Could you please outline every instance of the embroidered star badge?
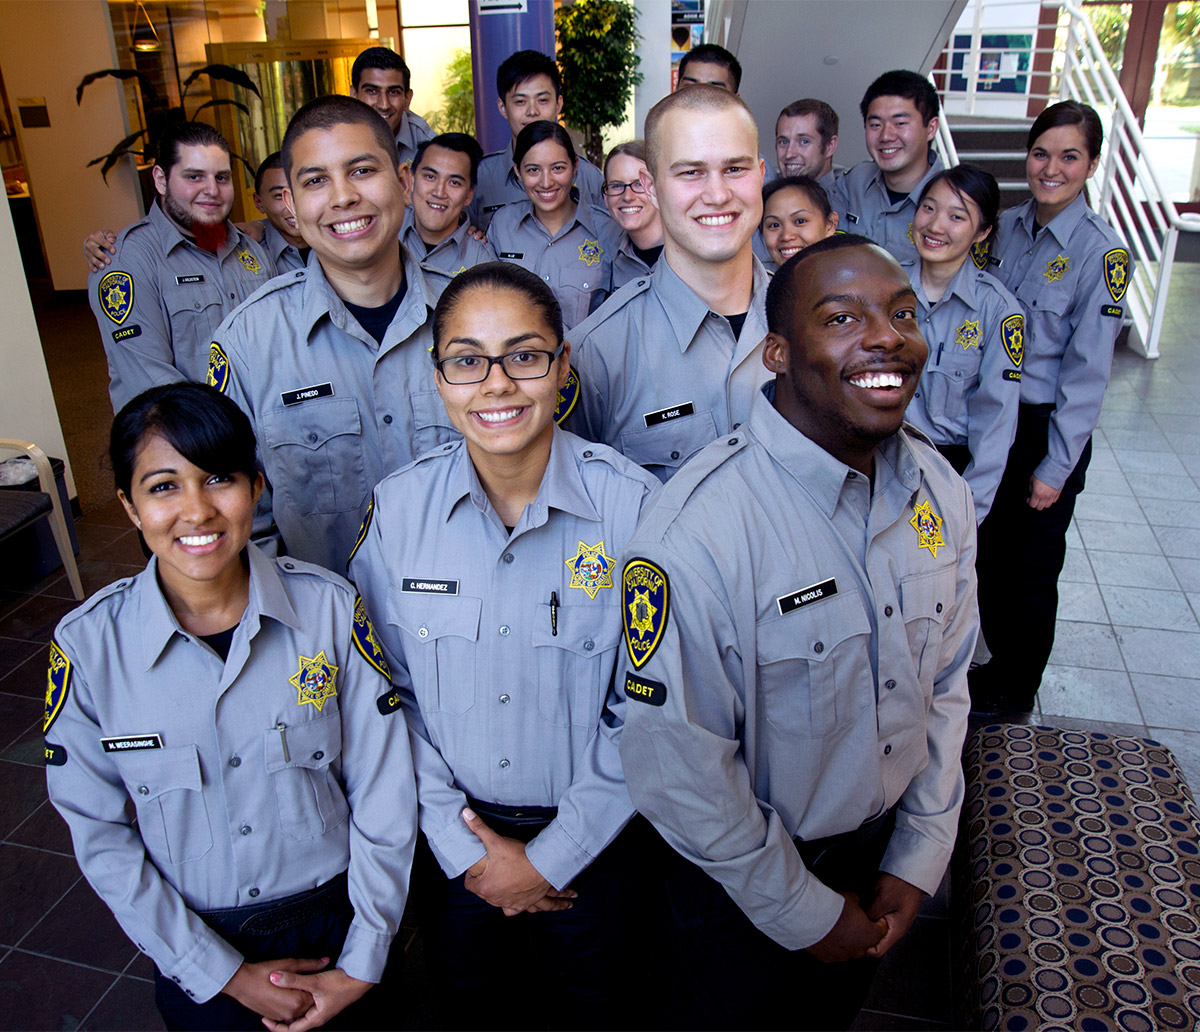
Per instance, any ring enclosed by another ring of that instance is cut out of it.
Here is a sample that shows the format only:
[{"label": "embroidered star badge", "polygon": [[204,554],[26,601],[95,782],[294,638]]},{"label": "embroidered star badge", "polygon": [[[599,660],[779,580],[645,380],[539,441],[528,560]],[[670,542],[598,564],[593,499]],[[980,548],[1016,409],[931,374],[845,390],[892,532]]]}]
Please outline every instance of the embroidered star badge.
[{"label": "embroidered star badge", "polygon": [[933,512],[930,500],[926,500],[914,506],[914,513],[909,522],[917,532],[918,548],[927,548],[935,558],[939,547],[943,547],[945,542],[940,529],[943,522],[942,518]]},{"label": "embroidered star badge", "polygon": [[980,321],[965,320],[956,331],[956,343],[961,345],[965,351],[973,346],[978,347],[980,335]]},{"label": "embroidered star badge", "polygon": [[246,268],[253,274],[258,274],[261,270],[262,266],[255,256],[245,249],[237,251],[237,257]]},{"label": "embroidered star badge", "polygon": [[612,588],[613,584],[611,574],[615,561],[604,553],[604,540],[592,547],[580,541],[575,555],[565,560],[565,564],[572,571],[569,587],[583,589],[594,599],[600,588]]},{"label": "embroidered star badge", "polygon": [[579,255],[579,259],[589,266],[595,265],[600,262],[604,251],[599,245],[598,240],[589,239],[585,237],[585,242],[578,247]]},{"label": "embroidered star badge", "polygon": [[1065,272],[1069,270],[1069,257],[1059,254],[1053,260],[1049,261],[1046,269],[1044,275],[1048,282],[1053,282],[1061,280]]},{"label": "embroidered star badge", "polygon": [[298,690],[298,704],[302,705],[311,703],[320,711],[325,700],[336,695],[335,680],[338,668],[328,662],[324,649],[315,656],[311,658],[299,655],[299,670],[288,679]]}]

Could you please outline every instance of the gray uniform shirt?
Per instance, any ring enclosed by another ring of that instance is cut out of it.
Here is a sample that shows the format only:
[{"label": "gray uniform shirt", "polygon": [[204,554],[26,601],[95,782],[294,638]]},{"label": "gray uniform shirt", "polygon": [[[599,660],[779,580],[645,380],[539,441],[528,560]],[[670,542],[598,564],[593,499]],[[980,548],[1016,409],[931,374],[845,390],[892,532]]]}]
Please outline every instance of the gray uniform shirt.
[{"label": "gray uniform shirt", "polygon": [[514,262],[540,276],[553,291],[561,306],[564,328],[569,330],[583,321],[607,297],[612,279],[612,262],[624,234],[604,209],[591,207],[579,200],[573,219],[553,236],[536,216],[532,203],[527,199],[505,206],[494,218],[488,231],[489,240],[500,259]]},{"label": "gray uniform shirt", "polygon": [[623,231],[613,259],[610,294],[632,280],[642,277],[648,277],[652,270],[641,258],[634,249],[632,242],[627,233]]},{"label": "gray uniform shirt", "polygon": [[933,156],[927,172],[908,195],[894,203],[890,198],[883,174],[872,159],[861,161],[832,181],[831,205],[839,215],[839,231],[864,235],[885,248],[900,261],[911,261],[918,257],[912,235],[913,218],[917,209],[917,201],[928,180],[944,168],[940,158]]},{"label": "gray uniform shirt", "polygon": [[411,165],[415,157],[416,151],[421,143],[434,137],[435,133],[425,120],[411,111],[406,111],[402,116],[400,125],[395,136],[395,140],[400,161],[405,164]]},{"label": "gray uniform shirt", "polygon": [[371,519],[350,566],[363,597],[383,615],[377,631],[409,720],[417,768],[421,827],[447,876],[457,877],[486,852],[460,816],[467,797],[509,805],[558,806],[558,816],[526,847],[529,860],[550,883],[561,890],[609,844],[633,813],[616,752],[625,706],[612,684],[621,630],[617,557],[631,536],[644,500],[658,482],[612,450],[555,429],[549,462],[536,501],[528,505],[510,536],[490,503],[462,442],[443,446],[383,481],[376,489]]},{"label": "gray uniform shirt", "polygon": [[746,426],[706,447],[651,503],[626,553],[623,576],[627,647],[617,674],[629,701],[620,751],[632,800],[679,852],[715,878],[759,929],[789,950],[806,947],[824,938],[841,913],[843,898],[810,875],[792,841],[844,834],[898,803],[896,826],[880,868],[929,893],[935,892],[951,854],[964,787],[960,756],[969,705],[966,676],[977,636],[974,515],[968,489],[930,445],[903,430],[882,442],[875,456],[874,485],[800,434],[759,393]]},{"label": "gray uniform shirt", "polygon": [[496,252],[489,243],[477,240],[468,233],[470,226],[469,220],[464,217],[455,232],[430,249],[427,248],[416,227],[411,205],[406,210],[400,238],[407,250],[424,264],[432,265],[453,276],[480,263],[496,260]]},{"label": "gray uniform shirt", "polygon": [[1089,208],[1082,193],[1034,237],[1035,203],[1032,199],[1001,214],[992,256],[1000,263],[990,267],[1024,307],[1028,343],[1022,369],[1021,402],[1056,406],[1050,421],[1048,453],[1033,475],[1052,488],[1060,488],[1074,467],[1097,424],[1109,376],[1115,340],[1124,319],[1123,298],[1133,270],[1129,252],[1113,229]]},{"label": "gray uniform shirt", "polygon": [[246,302],[222,324],[215,335],[208,380],[236,401],[251,418],[259,445],[260,458],[272,488],[274,519],[290,554],[330,568],[344,569],[374,484],[434,445],[457,437],[435,388],[430,313],[446,280],[433,270],[426,274],[407,252],[403,252],[407,291],[381,345],[364,331],[332,288],[314,256],[305,270],[280,277]]},{"label": "gray uniform shirt", "polygon": [[298,247],[289,243],[279,231],[267,220],[261,220],[264,227],[264,238],[262,245],[267,251],[273,262],[277,273],[293,272],[305,268],[306,258],[302,256]]},{"label": "gray uniform shirt", "polygon": [[209,344],[221,320],[276,273],[266,250],[227,221],[227,242],[216,254],[197,247],[155,203],[147,216],[120,231],[111,265],[88,275],[88,295],[107,355],[110,378],[109,391],[114,411],[149,387],[186,380],[203,382],[207,368]]},{"label": "gray uniform shirt", "polygon": [[[486,232],[496,212],[508,203],[529,200],[513,169],[514,159],[513,144],[511,140],[506,149],[485,155],[479,166],[476,190],[469,211],[472,223]],[[590,206],[603,207],[604,201],[602,189],[604,180],[601,170],[580,154],[574,185],[578,189],[581,203]]]},{"label": "gray uniform shirt", "polygon": [[[289,559],[272,560],[250,545],[250,597],[225,662],[206,644],[181,628],[159,588],[154,558],[142,574],[109,585],[61,621],[51,651],[46,737],[49,796],[69,824],[80,868],[134,943],[189,995],[201,1003],[217,994],[235,973],[243,957],[198,917],[196,912],[266,902],[317,887],[349,868],[349,892],[356,914],[337,965],[353,977],[378,983],[403,912],[416,833],[416,794],[412,758],[401,717],[382,716],[376,700],[389,694],[382,655],[372,651],[369,621],[349,584],[325,570]],[[136,806],[136,827],[125,812],[128,799]]]},{"label": "gray uniform shirt", "polygon": [[766,333],[765,300],[768,278],[760,263],[755,260],[749,313],[737,340],[727,319],[715,313],[676,274],[663,255],[650,275],[625,285],[574,332],[571,361],[580,381],[579,399],[565,426],[585,438],[606,442],[665,481],[698,449],[746,420],[753,396],[770,375],[762,363],[762,343]]},{"label": "gray uniform shirt", "polygon": [[920,261],[905,265],[920,305],[920,328],[930,352],[905,418],[938,445],[967,445],[972,459],[963,474],[972,492],[977,518],[981,523],[988,513],[1005,468],[1015,435],[1020,396],[1021,368],[1025,337],[1023,313],[1018,302],[992,275],[979,269],[968,257],[938,302],[931,305],[921,284]]}]

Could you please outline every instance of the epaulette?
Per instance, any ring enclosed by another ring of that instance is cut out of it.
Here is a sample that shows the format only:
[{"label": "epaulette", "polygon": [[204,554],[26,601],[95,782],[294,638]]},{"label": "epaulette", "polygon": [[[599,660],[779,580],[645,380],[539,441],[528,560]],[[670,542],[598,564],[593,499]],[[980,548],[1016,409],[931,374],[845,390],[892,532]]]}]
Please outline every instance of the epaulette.
[{"label": "epaulette", "polygon": [[937,451],[936,444],[920,429],[911,423],[904,421],[901,427],[910,438],[927,446],[936,453]]},{"label": "epaulette", "polygon": [[66,626],[92,612],[101,605],[114,597],[127,591],[133,585],[137,575],[123,578],[110,584],[99,590],[84,601],[76,608],[64,616],[60,622],[60,626]]}]

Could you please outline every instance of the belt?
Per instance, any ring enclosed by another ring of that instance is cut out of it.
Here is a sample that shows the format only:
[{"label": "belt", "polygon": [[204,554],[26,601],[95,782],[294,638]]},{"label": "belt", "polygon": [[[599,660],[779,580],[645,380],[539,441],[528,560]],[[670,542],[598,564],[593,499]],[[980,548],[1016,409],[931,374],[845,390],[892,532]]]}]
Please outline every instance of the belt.
[{"label": "belt", "polygon": [[549,806],[514,806],[482,801],[468,797],[468,805],[490,825],[496,822],[508,828],[525,828],[533,830],[540,830],[548,825],[556,818],[558,811],[557,807]]},{"label": "belt", "polygon": [[1036,414],[1040,416],[1048,416],[1052,414],[1056,411],[1056,403],[1027,403],[1023,402],[1019,404],[1019,412],[1023,411],[1030,414]]},{"label": "belt", "polygon": [[348,901],[348,872],[343,872],[322,885],[296,894],[259,904],[196,912],[210,928],[222,935],[241,934],[274,934],[300,925]]},{"label": "belt", "polygon": [[806,867],[811,869],[833,850],[850,846],[861,847],[883,833],[889,834],[894,826],[895,813],[897,806],[893,806],[865,822],[857,828],[850,831],[818,839],[808,841],[795,837],[794,842]]}]

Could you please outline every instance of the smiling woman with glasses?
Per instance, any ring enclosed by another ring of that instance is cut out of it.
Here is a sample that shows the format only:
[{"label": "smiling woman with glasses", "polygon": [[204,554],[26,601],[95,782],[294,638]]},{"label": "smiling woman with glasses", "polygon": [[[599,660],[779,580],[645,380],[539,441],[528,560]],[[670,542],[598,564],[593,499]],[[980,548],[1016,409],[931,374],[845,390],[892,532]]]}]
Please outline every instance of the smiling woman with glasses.
[{"label": "smiling woman with glasses", "polygon": [[664,235],[658,210],[652,201],[646,186],[648,178],[644,140],[636,139],[616,146],[609,152],[604,165],[605,179],[603,190],[606,206],[615,221],[624,232],[624,237],[613,260],[612,291],[632,280],[650,273],[662,252]]},{"label": "smiling woman with glasses", "polygon": [[[495,262],[469,268],[445,287],[432,318],[437,389],[463,442],[440,447],[380,483],[350,570],[365,600],[382,614],[376,633],[392,670],[396,701],[409,719],[417,765],[421,828],[429,848],[418,861],[425,881],[419,917],[437,986],[432,998],[453,1009],[442,1022],[465,1028],[560,1023],[563,1013],[585,1015],[588,1027],[616,1027],[622,982],[611,975],[623,962],[618,933],[635,892],[627,872],[638,870],[624,829],[632,814],[617,752],[625,701],[614,679],[622,626],[622,585],[617,561],[657,480],[612,449],[583,440],[557,427],[553,416],[570,371],[559,303],[540,277],[511,263]],[[554,971],[529,995],[511,991],[533,972]]]}]

